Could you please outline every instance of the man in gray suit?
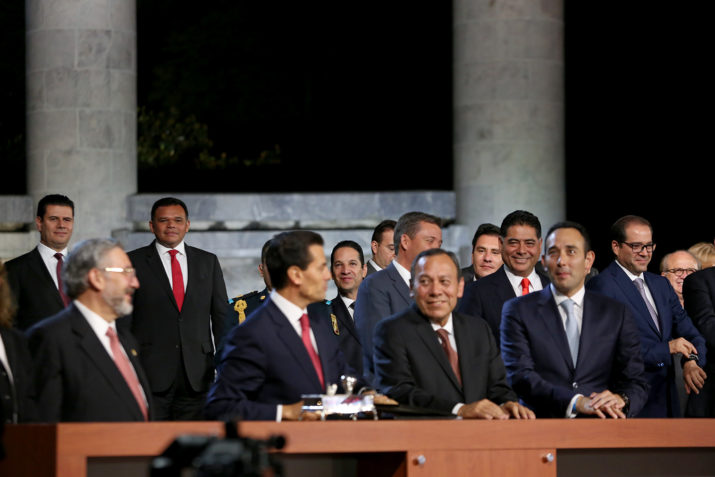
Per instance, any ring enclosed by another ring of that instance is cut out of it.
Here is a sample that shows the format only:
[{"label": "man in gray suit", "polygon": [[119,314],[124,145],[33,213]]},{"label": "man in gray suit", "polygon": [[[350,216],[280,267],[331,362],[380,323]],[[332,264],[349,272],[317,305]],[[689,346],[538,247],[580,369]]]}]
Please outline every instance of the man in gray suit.
[{"label": "man in gray suit", "polygon": [[374,371],[372,355],[373,351],[373,333],[375,326],[379,321],[405,309],[413,302],[410,296],[409,284],[411,275],[410,268],[415,257],[424,250],[441,247],[442,241],[441,220],[437,217],[423,212],[408,212],[400,217],[395,227],[394,236],[395,258],[387,268],[367,276],[359,288],[354,317],[355,324],[363,347],[364,375],[367,381],[371,382]]}]

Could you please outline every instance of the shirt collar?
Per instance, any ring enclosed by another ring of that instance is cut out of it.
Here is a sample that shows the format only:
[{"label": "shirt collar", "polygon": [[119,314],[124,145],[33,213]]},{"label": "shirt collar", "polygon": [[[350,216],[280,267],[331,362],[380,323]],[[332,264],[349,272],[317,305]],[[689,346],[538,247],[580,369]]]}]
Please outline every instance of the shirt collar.
[{"label": "shirt collar", "polygon": [[80,311],[95,333],[99,337],[105,336],[109,328],[113,328],[116,333],[116,321],[108,322],[105,319],[78,300],[74,300],[73,302]]},{"label": "shirt collar", "polygon": [[284,297],[275,289],[270,292],[270,298],[289,321],[299,321],[302,315],[307,313],[307,309],[302,309]]},{"label": "shirt collar", "polygon": [[585,288],[583,285],[573,296],[569,297],[561,293],[554,287],[553,283],[550,283],[550,289],[551,291],[557,306],[559,306],[564,301],[570,298],[576,305],[582,308],[585,295]]},{"label": "shirt collar", "polygon": [[405,281],[408,285],[409,288],[409,286],[411,278],[411,272],[400,264],[398,263],[396,259],[393,259],[392,264],[393,264],[400,275]]},{"label": "shirt collar", "polygon": [[384,269],[376,263],[373,259],[369,259],[368,263],[372,264],[372,265],[377,271]]},{"label": "shirt collar", "polygon": [[[505,265],[503,265],[506,275],[513,287],[520,285],[522,280],[524,277],[515,274]],[[527,277],[532,285],[538,282],[540,283],[540,278],[536,271],[534,267],[531,273]]]},{"label": "shirt collar", "polygon": [[615,260],[615,262],[626,274],[630,279],[632,281],[638,278],[644,279],[642,271],[639,275],[635,275],[627,269],[617,260]]},{"label": "shirt collar", "polygon": [[[160,256],[161,256],[168,253],[172,249],[164,246],[157,241],[155,242],[156,248],[157,250]],[[185,257],[185,244],[183,240],[176,246],[173,249],[178,251],[180,255],[184,255]]]},{"label": "shirt collar", "polygon": [[349,298],[344,296],[340,295],[340,297],[344,303],[347,308],[349,308],[352,303],[354,303],[355,300]]},{"label": "shirt collar", "polygon": [[447,330],[448,334],[453,336],[454,334],[453,325],[452,314],[451,312],[444,326],[440,326],[440,325],[430,320],[430,324],[432,325],[433,330],[437,331],[441,328]]},{"label": "shirt collar", "polygon": [[[58,252],[53,249],[49,247],[42,243],[38,243],[38,251],[43,258],[54,258],[54,255]],[[67,256],[67,247],[59,252],[66,258]]]}]

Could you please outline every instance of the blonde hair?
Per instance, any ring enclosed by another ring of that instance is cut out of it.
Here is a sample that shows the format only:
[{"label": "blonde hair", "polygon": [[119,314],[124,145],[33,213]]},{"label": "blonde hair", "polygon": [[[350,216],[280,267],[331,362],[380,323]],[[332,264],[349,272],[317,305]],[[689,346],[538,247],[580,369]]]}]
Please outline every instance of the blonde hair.
[{"label": "blonde hair", "polygon": [[12,325],[12,320],[15,310],[15,306],[7,279],[7,273],[4,265],[0,260],[0,327],[10,328]]},{"label": "blonde hair", "polygon": [[691,254],[693,254],[700,263],[702,268],[706,268],[706,264],[710,263],[711,264],[715,262],[715,244],[708,242],[698,242],[690,247],[688,250]]}]

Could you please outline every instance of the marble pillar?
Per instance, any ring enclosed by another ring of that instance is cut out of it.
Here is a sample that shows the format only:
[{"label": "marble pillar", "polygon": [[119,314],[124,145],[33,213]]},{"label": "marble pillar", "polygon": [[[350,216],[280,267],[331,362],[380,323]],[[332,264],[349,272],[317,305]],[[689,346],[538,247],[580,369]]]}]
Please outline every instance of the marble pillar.
[{"label": "marble pillar", "polygon": [[499,225],[505,215],[516,209],[528,210],[539,217],[544,231],[555,222],[565,218],[564,103],[563,0],[454,0],[453,18],[454,66],[454,186],[457,199],[457,222],[471,228],[472,233],[481,222],[491,222]]},{"label": "marble pillar", "polygon": [[64,193],[76,203],[74,242],[84,238],[110,236],[112,231],[127,226],[127,197],[137,192],[136,123],[136,20],[135,0],[26,0],[27,146],[27,189],[34,202],[48,193]]}]

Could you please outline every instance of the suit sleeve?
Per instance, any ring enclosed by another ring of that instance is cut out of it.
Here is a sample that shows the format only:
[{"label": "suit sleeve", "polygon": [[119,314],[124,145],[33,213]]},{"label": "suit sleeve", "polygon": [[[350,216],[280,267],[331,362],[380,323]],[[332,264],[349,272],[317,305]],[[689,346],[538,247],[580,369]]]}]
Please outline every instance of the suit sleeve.
[{"label": "suit sleeve", "polygon": [[359,289],[355,307],[354,320],[357,331],[362,345],[363,353],[363,371],[367,380],[371,382],[374,371],[373,358],[373,337],[376,324],[391,314],[391,310],[389,298],[387,293],[379,287],[373,286],[373,280],[364,280]]},{"label": "suit sleeve", "polygon": [[695,274],[686,278],[683,285],[683,291],[684,303],[687,314],[691,317],[694,324],[698,329],[706,341],[707,346],[711,349],[715,349],[715,305],[711,291],[715,289],[715,283],[708,283],[706,280],[706,275],[699,275]]},{"label": "suit sleeve", "polygon": [[668,305],[672,311],[673,319],[673,325],[672,338],[683,337],[695,346],[698,352],[699,359],[697,363],[701,368],[706,364],[707,360],[706,340],[697,329],[683,307],[681,306],[678,298],[671,286],[668,286],[667,291]]},{"label": "suit sleeve", "polygon": [[509,385],[503,360],[501,355],[499,346],[496,345],[496,340],[490,327],[487,322],[483,320],[478,320],[483,326],[482,334],[488,342],[486,346],[489,350],[489,367],[487,398],[491,401],[500,405],[509,401],[518,401],[518,397],[514,390]]},{"label": "suit sleeve", "polygon": [[482,308],[476,286],[478,282],[471,282],[466,284],[463,296],[460,300],[456,311],[470,316],[483,317]]},{"label": "suit sleeve", "polygon": [[217,377],[209,392],[204,412],[207,419],[226,420],[240,419],[251,420],[276,420],[277,406],[273,404],[260,403],[255,400],[257,394],[267,379],[267,357],[260,340],[253,336],[248,326],[238,326],[229,334]]},{"label": "suit sleeve", "polygon": [[518,300],[509,300],[504,304],[500,329],[502,358],[507,371],[508,380],[512,387],[528,406],[541,409],[549,409],[549,414],[553,416],[564,416],[568,405],[572,398],[576,394],[572,388],[556,385],[544,380],[536,370],[526,329],[522,320],[522,314],[518,304]]},{"label": "suit sleeve", "polygon": [[641,354],[640,337],[638,329],[634,319],[627,307],[623,306],[622,308],[618,341],[616,348],[616,355],[613,362],[609,387],[612,392],[627,395],[630,401],[628,417],[636,416],[645,404],[648,398],[649,387],[644,372],[644,364]]},{"label": "suit sleeve", "polygon": [[411,372],[406,342],[403,338],[405,334],[395,322],[390,320],[382,320],[376,327],[374,336],[375,342],[374,351],[375,373],[375,381],[380,392],[387,395],[402,404],[450,412],[458,402],[444,399],[434,395],[418,387]]},{"label": "suit sleeve", "polygon": [[228,330],[227,321],[227,315],[229,310],[227,307],[228,299],[224,280],[220,264],[217,257],[214,254],[213,258],[214,262],[213,267],[213,281],[211,303],[211,316],[212,330],[215,346],[218,347],[223,340]]},{"label": "suit sleeve", "polygon": [[36,394],[37,416],[41,422],[60,422],[62,418],[63,379],[61,369],[62,358],[58,341],[58,337],[54,336],[45,328],[35,328],[30,330],[28,343],[34,362],[33,382]]}]

